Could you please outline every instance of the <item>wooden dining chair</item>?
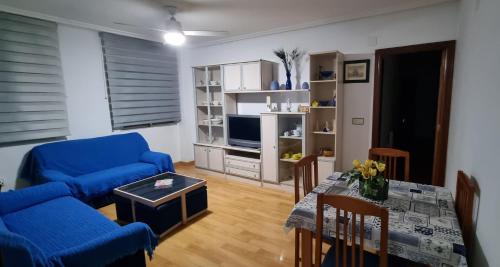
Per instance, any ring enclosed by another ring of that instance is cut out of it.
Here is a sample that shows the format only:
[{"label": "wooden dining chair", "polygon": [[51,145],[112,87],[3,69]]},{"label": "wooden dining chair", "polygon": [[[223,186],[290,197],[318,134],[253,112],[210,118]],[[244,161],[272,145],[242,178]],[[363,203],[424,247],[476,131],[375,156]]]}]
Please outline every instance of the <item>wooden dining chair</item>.
[{"label": "wooden dining chair", "polygon": [[[311,192],[318,184],[318,159],[316,155],[310,155],[305,157],[304,157],[294,164],[294,183],[295,203],[298,203],[300,200],[300,181],[302,180],[303,195],[305,196]],[[300,257],[300,229],[295,228],[295,267],[299,267]]]},{"label": "wooden dining chair", "polygon": [[474,203],[475,195],[477,191],[477,187],[473,180],[468,177],[464,172],[459,170],[457,176],[456,191],[455,204],[455,208],[460,224],[465,246],[467,251],[472,250],[472,246],[474,237],[474,226],[473,217]]},{"label": "wooden dining chair", "polygon": [[[316,233],[315,257],[315,267],[337,267],[358,266],[362,267],[366,265],[386,267],[388,264],[388,210],[384,208],[363,200],[347,196],[339,195],[325,195],[321,192],[317,197]],[[372,216],[379,217],[381,221],[380,249],[377,255],[364,251],[364,224],[365,216]],[[335,233],[335,245],[330,248],[322,262],[321,253],[322,255],[323,223],[323,213],[325,204],[329,205],[336,208]],[[356,231],[359,230],[359,247],[356,243]],[[356,228],[356,220],[358,214],[360,218],[359,228]],[[349,224],[351,224],[351,236],[349,239]],[[342,228],[343,236],[339,235]],[[356,259],[360,261],[356,265]],[[351,216],[349,219],[349,212]]]},{"label": "wooden dining chair", "polygon": [[385,176],[390,179],[397,180],[402,180],[398,176],[398,159],[404,159],[404,173],[403,173],[405,181],[410,181],[410,156],[409,152],[401,150],[390,148],[369,148],[369,159],[380,161],[382,161],[386,164],[386,168],[384,172]]}]

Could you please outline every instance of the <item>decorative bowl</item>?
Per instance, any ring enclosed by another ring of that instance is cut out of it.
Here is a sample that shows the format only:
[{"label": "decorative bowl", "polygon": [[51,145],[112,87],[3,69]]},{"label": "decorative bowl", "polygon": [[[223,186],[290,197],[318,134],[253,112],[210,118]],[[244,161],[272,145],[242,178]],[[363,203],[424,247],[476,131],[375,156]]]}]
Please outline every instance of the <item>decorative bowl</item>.
[{"label": "decorative bowl", "polygon": [[331,79],[333,74],[333,71],[320,71],[320,76],[321,78],[326,80],[327,79]]}]

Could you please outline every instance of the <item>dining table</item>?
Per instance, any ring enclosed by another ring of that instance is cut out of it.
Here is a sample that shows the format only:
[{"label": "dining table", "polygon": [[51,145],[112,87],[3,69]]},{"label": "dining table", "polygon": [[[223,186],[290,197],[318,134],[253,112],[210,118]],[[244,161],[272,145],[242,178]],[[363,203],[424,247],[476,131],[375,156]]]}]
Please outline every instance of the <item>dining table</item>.
[{"label": "dining table", "polygon": [[[311,266],[313,251],[312,241],[313,234],[316,230],[316,205],[318,193],[344,195],[365,200],[387,208],[389,212],[388,239],[388,253],[411,261],[437,267],[460,266],[467,266],[465,254],[465,248],[459,223],[454,207],[453,197],[451,191],[445,187],[441,187],[394,180],[389,180],[388,199],[381,201],[377,201],[362,197],[359,192],[358,182],[348,183],[349,178],[338,172],[325,179],[299,202],[294,207],[286,221],[284,227],[286,233],[295,228],[300,229],[302,266],[307,267]],[[380,221],[379,217],[365,216],[364,233],[364,245],[366,251],[376,253],[380,247]],[[336,212],[332,206],[324,205],[323,237],[335,237],[335,220]],[[359,222],[357,222],[355,231],[359,244]],[[348,237],[351,232],[351,226],[349,222]]]}]

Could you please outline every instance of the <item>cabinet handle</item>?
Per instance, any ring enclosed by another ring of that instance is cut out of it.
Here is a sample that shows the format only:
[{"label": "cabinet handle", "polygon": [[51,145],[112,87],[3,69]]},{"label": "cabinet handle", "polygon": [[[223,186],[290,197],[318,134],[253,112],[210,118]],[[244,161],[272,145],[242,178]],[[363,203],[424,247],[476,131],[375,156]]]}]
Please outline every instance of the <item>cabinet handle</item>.
[{"label": "cabinet handle", "polygon": [[243,88],[243,89],[247,89],[245,85]]}]

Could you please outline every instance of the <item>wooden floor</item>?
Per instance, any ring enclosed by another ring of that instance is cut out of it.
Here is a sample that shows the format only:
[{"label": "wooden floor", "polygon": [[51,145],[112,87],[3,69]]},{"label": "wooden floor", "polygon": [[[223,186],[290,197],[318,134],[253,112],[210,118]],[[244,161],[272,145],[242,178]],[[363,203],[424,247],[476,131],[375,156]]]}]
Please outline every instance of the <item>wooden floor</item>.
[{"label": "wooden floor", "polygon": [[[254,185],[226,179],[222,174],[197,169],[190,165],[180,165],[176,167],[178,173],[206,179],[208,190],[208,213],[163,238],[156,250],[152,261],[148,262],[148,266],[205,266],[293,266],[294,249],[294,231],[284,234],[283,225],[293,206],[294,199],[292,193],[279,190],[264,188]],[[100,209],[101,212],[111,219],[116,219],[114,204]]]}]

